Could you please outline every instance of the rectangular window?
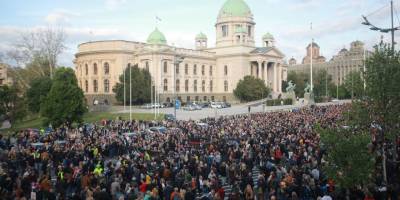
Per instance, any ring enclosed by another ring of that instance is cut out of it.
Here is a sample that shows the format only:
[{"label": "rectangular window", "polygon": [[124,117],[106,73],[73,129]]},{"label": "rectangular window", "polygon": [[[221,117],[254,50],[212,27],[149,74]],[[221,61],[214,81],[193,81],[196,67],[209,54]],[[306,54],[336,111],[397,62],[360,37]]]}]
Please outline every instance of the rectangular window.
[{"label": "rectangular window", "polygon": [[194,65],[193,70],[193,74],[196,75],[197,73],[197,65]]},{"label": "rectangular window", "polygon": [[252,35],[252,27],[250,26],[248,26],[248,36],[251,37]]},{"label": "rectangular window", "polygon": [[179,67],[180,67],[178,63],[176,66],[176,74],[179,74]]},{"label": "rectangular window", "polygon": [[205,74],[205,65],[202,65],[202,70],[201,68],[202,72],[203,77]]},{"label": "rectangular window", "polygon": [[188,64],[185,64],[185,75],[188,75]]},{"label": "rectangular window", "polygon": [[210,66],[209,71],[209,75],[212,76],[213,72],[212,73],[213,69],[213,66]]},{"label": "rectangular window", "polygon": [[223,37],[227,37],[228,35],[228,26],[227,25],[223,25],[222,28],[222,35]]}]

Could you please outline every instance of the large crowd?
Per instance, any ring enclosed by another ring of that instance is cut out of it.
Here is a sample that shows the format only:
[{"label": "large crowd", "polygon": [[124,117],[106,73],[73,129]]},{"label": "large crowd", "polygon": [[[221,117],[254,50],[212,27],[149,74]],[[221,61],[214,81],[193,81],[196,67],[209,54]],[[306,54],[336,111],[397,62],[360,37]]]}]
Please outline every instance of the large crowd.
[{"label": "large crowd", "polygon": [[[106,120],[93,124],[83,124],[75,128],[63,127],[48,131],[30,129],[18,132],[14,137],[0,137],[0,199],[15,199],[19,200],[30,199],[48,200],[55,199],[96,199],[124,200],[128,199],[163,200],[190,200],[199,199],[212,200],[237,199],[256,200],[277,200],[345,199],[346,194],[335,187],[335,182],[325,175],[322,170],[325,152],[320,146],[320,139],[314,128],[316,124],[325,128],[337,128],[348,105],[332,105],[298,109],[288,111],[210,118],[199,121],[166,121],[156,122],[113,120]],[[364,198],[373,197],[372,191],[360,190],[356,197]]]}]

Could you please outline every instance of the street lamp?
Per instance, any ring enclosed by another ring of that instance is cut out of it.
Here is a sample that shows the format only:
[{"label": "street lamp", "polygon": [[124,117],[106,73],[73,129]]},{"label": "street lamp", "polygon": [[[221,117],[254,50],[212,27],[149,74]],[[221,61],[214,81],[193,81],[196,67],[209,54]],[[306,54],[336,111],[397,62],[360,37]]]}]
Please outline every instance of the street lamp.
[{"label": "street lamp", "polygon": [[177,55],[174,57],[174,61],[173,78],[173,83],[174,85],[173,90],[174,108],[174,116],[175,120],[177,119],[176,116],[176,105],[177,101],[176,92],[176,70],[180,63],[182,63],[184,59],[184,57],[179,55]]},{"label": "street lamp", "polygon": [[391,40],[392,52],[394,52],[394,44],[395,46],[394,35],[395,31],[400,30],[400,26],[398,27],[394,27],[393,10],[393,0],[391,0],[391,28],[380,28],[370,23],[366,16],[362,16],[364,22],[360,23],[362,24],[370,27],[369,29],[374,31],[378,31],[384,33],[392,32],[391,33]]}]

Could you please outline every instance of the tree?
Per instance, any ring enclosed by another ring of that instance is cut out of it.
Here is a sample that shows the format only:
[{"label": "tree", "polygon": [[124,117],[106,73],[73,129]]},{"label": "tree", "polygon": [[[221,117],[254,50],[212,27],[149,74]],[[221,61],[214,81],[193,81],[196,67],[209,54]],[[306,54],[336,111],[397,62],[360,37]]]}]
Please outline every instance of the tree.
[{"label": "tree", "polygon": [[395,131],[400,121],[400,91],[399,87],[400,67],[400,51],[394,51],[394,53],[388,44],[382,44],[379,46],[375,46],[375,50],[371,57],[368,58],[366,62],[366,72],[365,76],[366,86],[366,98],[361,98],[360,101],[364,101],[370,115],[370,122],[375,121],[382,125],[385,132]]},{"label": "tree", "polygon": [[58,56],[66,49],[65,44],[65,32],[61,29],[55,29],[49,27],[45,29],[41,29],[25,33],[22,33],[17,43],[13,45],[14,49],[7,52],[7,57],[10,62],[15,63],[16,66],[10,69],[10,75],[15,81],[19,89],[23,92],[29,88],[29,84],[36,78],[44,76],[52,76],[54,70],[57,64]]},{"label": "tree", "polygon": [[328,177],[333,178],[340,187],[349,188],[369,183],[371,181],[368,177],[374,172],[374,161],[369,152],[367,147],[370,142],[370,135],[364,132],[362,133],[354,133],[348,130],[341,129],[337,130],[327,129],[325,130],[319,129],[322,145],[326,152],[325,159],[327,162],[323,169],[327,173]]},{"label": "tree", "polygon": [[234,91],[234,95],[239,99],[246,102],[251,101],[258,100],[267,97],[271,91],[265,84],[263,80],[256,78],[252,76],[246,76],[241,80],[239,81]]},{"label": "tree", "polygon": [[24,99],[18,95],[18,91],[16,87],[10,87],[6,85],[2,86],[0,86],[0,116],[3,115],[7,119],[8,119],[12,122],[14,122],[18,120],[23,119],[26,113],[26,109]]},{"label": "tree", "polygon": [[313,72],[314,81],[313,79],[313,86],[314,86],[313,90],[315,97],[319,97],[319,98],[331,95],[329,91],[329,88],[332,88],[334,85],[332,81],[332,76],[328,74],[326,70],[324,69],[316,71]]},{"label": "tree", "polygon": [[305,85],[308,81],[309,79],[309,75],[306,73],[297,73],[292,71],[288,73],[288,75],[287,80],[290,81],[290,80],[293,81],[294,84],[296,84],[296,86],[295,90],[296,96],[301,97],[301,98],[304,97],[304,91]]},{"label": "tree", "polygon": [[82,122],[83,115],[87,110],[84,99],[84,95],[82,90],[78,86],[74,71],[70,68],[60,67],[56,71],[50,91],[47,96],[44,100],[41,105],[41,115],[47,119],[45,121],[46,125],[50,123],[55,127],[57,127],[65,123],[70,124],[74,122]]},{"label": "tree", "polygon": [[[125,102],[124,101],[124,83],[125,85],[125,99],[127,104],[131,103],[130,102],[130,93],[129,89],[131,88],[132,96],[132,104],[142,104],[148,102],[150,102],[151,98],[151,75],[147,70],[138,68],[138,66],[137,65],[125,68],[125,82],[124,79],[124,75],[119,76],[119,82],[114,86],[113,91],[116,95],[116,99],[121,103]],[[131,82],[132,85],[130,85],[130,78]]]},{"label": "tree", "polygon": [[346,76],[344,82],[344,86],[349,93],[350,93],[352,98],[355,97],[362,97],[362,96],[364,92],[364,84],[362,78],[361,73],[357,71],[352,71]]},{"label": "tree", "polygon": [[44,76],[34,79],[30,84],[30,88],[27,90],[26,95],[28,107],[30,111],[34,113],[38,113],[40,110],[41,103],[42,103],[48,94],[51,88],[52,84],[52,80],[48,76]]}]

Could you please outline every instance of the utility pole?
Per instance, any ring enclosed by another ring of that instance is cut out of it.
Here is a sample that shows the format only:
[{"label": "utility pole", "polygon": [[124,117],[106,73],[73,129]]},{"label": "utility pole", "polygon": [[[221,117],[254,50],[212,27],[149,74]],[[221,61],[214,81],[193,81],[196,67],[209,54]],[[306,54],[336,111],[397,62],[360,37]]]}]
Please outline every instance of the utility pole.
[{"label": "utility pole", "polygon": [[178,55],[174,57],[174,61],[173,78],[173,86],[174,84],[173,90],[174,108],[174,116],[175,120],[177,119],[176,112],[177,97],[176,96],[176,70],[179,66],[179,64],[183,62],[184,58],[185,57],[179,56]]},{"label": "utility pole", "polygon": [[364,22],[362,22],[362,24],[370,27],[369,29],[374,31],[378,31],[384,33],[392,32],[391,33],[391,44],[392,52],[394,52],[395,42],[394,35],[395,31],[400,30],[400,26],[396,27],[394,27],[394,18],[393,14],[394,14],[393,0],[391,0],[390,4],[391,10],[391,28],[380,28],[370,23],[366,16],[362,16],[363,20],[364,18]]}]

